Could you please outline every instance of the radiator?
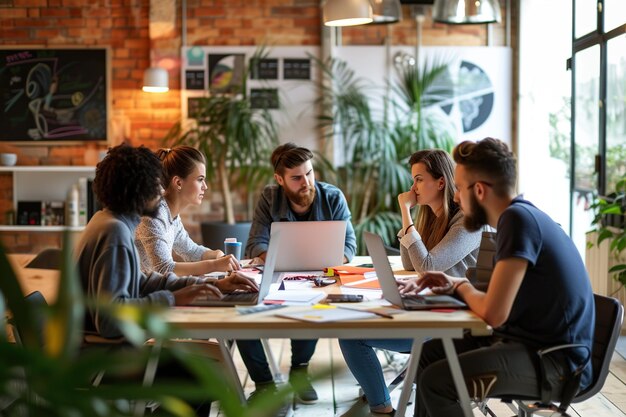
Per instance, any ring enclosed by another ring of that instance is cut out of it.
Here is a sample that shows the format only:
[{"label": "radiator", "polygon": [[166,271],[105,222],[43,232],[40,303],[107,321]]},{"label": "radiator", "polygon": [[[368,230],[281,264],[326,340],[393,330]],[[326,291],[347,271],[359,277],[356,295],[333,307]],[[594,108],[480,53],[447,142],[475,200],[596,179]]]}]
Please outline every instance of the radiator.
[{"label": "radiator", "polygon": [[[598,294],[616,298],[624,305],[626,305],[626,291],[623,287],[620,289],[621,284],[612,277],[613,274],[608,273],[609,268],[618,263],[626,262],[626,255],[622,254],[621,261],[616,259],[609,251],[609,240],[604,240],[599,246],[596,244],[597,238],[597,234],[592,232],[587,234],[587,243],[593,243],[592,247],[587,246],[585,253],[585,263],[590,279],[593,291]],[[623,324],[624,329],[626,324]]]}]

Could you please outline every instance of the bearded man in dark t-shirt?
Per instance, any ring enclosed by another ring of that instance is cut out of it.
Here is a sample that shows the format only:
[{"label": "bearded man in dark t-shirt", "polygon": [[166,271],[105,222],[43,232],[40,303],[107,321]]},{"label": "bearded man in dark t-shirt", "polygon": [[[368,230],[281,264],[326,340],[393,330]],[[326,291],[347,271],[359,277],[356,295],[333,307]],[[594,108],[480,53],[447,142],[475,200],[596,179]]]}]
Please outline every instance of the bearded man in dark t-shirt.
[{"label": "bearded man in dark t-shirt", "polygon": [[[473,287],[466,278],[451,277],[440,272],[429,272],[423,275],[414,291],[429,287],[435,292],[455,294],[465,301],[470,309],[495,329],[492,337],[468,337],[454,342],[470,398],[481,400],[514,394],[541,398],[541,381],[538,348],[564,344],[582,344],[591,349],[595,319],[593,294],[584,264],[574,244],[558,224],[528,201],[515,196],[516,176],[516,159],[503,142],[490,138],[475,142],[462,142],[452,152],[456,163],[455,179],[457,190],[456,198],[465,214],[465,226],[472,231],[486,224],[497,228],[495,263],[488,289],[485,293]],[[463,412],[440,341],[432,340],[424,345],[417,378],[416,416],[462,416]],[[588,352],[583,348],[558,351],[550,356],[551,362],[545,373],[551,386],[551,399],[558,400],[566,376],[584,363]],[[592,370],[589,362],[582,371],[579,388],[585,389],[591,381]]]}]

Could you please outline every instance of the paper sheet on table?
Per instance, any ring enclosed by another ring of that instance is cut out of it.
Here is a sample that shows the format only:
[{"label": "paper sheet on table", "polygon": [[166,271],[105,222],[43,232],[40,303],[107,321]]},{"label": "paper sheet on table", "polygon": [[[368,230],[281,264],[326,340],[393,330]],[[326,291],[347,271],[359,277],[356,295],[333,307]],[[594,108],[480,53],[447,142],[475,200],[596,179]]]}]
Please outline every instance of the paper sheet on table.
[{"label": "paper sheet on table", "polygon": [[313,304],[324,298],[326,294],[322,291],[312,290],[296,291],[298,290],[282,290],[280,291],[272,291],[265,297],[264,302],[283,302],[286,304],[292,303],[309,304]]},{"label": "paper sheet on table", "polygon": [[332,307],[328,307],[319,308],[315,306],[314,307],[296,312],[278,313],[275,315],[282,317],[299,320],[310,322],[316,322],[320,323],[325,322],[337,321],[358,320],[374,318],[378,317],[377,315],[369,312],[356,310]]},{"label": "paper sheet on table", "polygon": [[344,287],[356,288],[368,290],[381,290],[380,284],[377,277],[372,277],[370,278],[361,276],[360,280],[358,277],[360,276],[351,275],[349,279],[344,279],[349,276],[343,276],[341,279]]}]

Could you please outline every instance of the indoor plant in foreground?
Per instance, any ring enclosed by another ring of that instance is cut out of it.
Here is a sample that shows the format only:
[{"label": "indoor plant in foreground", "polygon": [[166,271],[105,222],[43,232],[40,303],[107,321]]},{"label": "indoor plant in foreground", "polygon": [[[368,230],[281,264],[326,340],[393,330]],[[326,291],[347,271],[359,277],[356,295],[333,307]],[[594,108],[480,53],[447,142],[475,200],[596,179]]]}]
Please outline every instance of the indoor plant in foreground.
[{"label": "indoor plant in foreground", "polygon": [[[592,226],[596,227],[591,231],[597,233],[597,239],[596,243],[598,246],[605,240],[609,240],[609,248],[613,261],[608,271],[609,274],[613,274],[613,278],[621,284],[617,291],[626,285],[626,260],[624,254],[626,247],[626,173],[620,179],[616,181],[615,190],[606,197],[597,197],[592,207],[595,211],[595,216],[592,222]],[[587,245],[593,245],[591,242]]]},{"label": "indoor plant in foreground", "polygon": [[[16,327],[20,329],[21,345],[8,340],[4,325],[0,327],[0,416],[64,416],[81,417],[104,416],[133,416],[133,410],[128,401],[157,401],[159,415],[194,417],[196,413],[182,400],[199,400],[209,396],[219,401],[222,412],[227,416],[269,416],[279,398],[268,397],[250,406],[241,403],[235,389],[227,389],[226,378],[211,360],[195,351],[189,343],[168,343],[168,350],[196,376],[195,380],[170,379],[166,382],[156,382],[149,386],[142,386],[141,379],[132,379],[127,382],[103,383],[96,387],[92,386],[93,376],[102,371],[109,375],[132,372],[142,374],[147,360],[154,351],[152,347],[143,345],[149,335],[158,340],[168,340],[177,336],[177,331],[162,320],[159,309],[141,308],[127,304],[111,306],[110,313],[116,317],[127,341],[135,345],[137,349],[80,351],[85,303],[70,252],[65,250],[56,301],[48,306],[39,306],[26,302],[18,279],[1,246],[0,249],[0,314],[5,317],[5,301]],[[64,248],[72,247],[66,234],[64,241]],[[284,396],[290,391],[286,386],[281,392]]]}]

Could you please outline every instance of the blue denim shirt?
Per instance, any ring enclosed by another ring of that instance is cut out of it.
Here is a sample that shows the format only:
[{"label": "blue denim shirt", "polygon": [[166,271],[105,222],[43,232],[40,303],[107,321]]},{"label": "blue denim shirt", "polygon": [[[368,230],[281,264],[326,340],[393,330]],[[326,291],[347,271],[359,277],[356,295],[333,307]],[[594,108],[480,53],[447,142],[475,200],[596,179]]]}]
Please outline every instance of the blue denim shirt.
[{"label": "blue denim shirt", "polygon": [[[266,186],[256,207],[245,252],[245,257],[253,258],[267,251],[269,243],[271,222],[284,221],[298,221],[281,186],[275,184]],[[330,220],[346,220],[347,224],[344,251],[344,255],[348,261],[352,260],[356,252],[356,239],[353,227],[350,220],[351,214],[343,193],[335,186],[325,183],[315,181],[316,195],[307,219],[311,221]]]}]

